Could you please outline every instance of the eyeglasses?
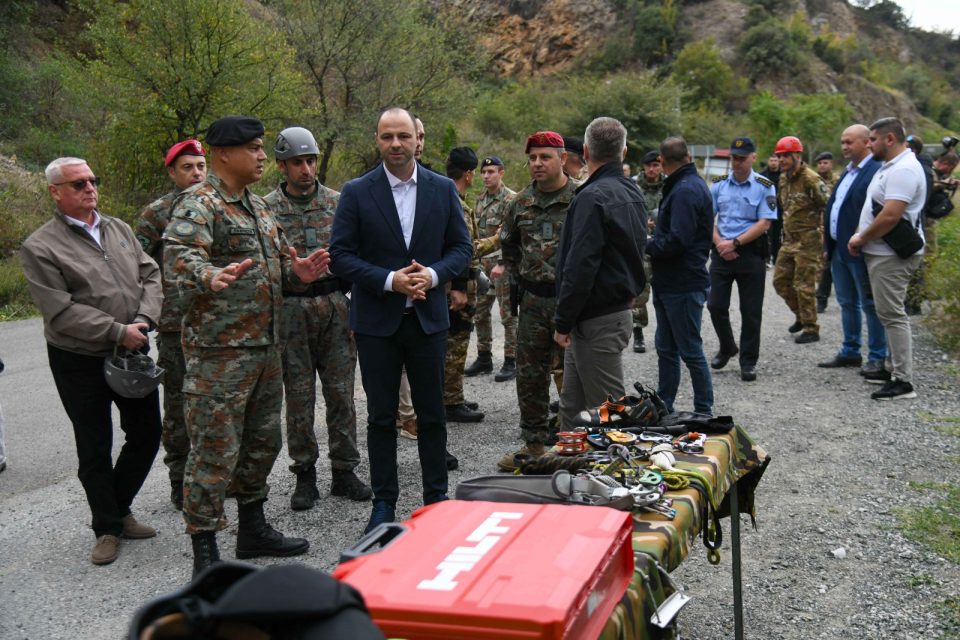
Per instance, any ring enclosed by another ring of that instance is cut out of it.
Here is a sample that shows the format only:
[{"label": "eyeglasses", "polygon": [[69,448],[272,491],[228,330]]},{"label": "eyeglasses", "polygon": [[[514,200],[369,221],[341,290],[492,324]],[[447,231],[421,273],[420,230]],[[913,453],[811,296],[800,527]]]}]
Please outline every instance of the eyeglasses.
[{"label": "eyeglasses", "polygon": [[74,181],[58,183],[54,183],[54,186],[58,186],[69,185],[77,191],[81,191],[86,188],[88,183],[96,188],[101,184],[101,177],[93,177]]}]

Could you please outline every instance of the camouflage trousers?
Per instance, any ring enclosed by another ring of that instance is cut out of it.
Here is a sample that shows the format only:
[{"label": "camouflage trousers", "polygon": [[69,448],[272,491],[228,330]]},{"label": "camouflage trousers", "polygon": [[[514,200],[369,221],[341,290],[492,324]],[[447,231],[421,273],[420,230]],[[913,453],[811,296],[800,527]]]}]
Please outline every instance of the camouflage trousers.
[{"label": "camouflage trousers", "polygon": [[647,307],[651,292],[651,287],[650,283],[651,277],[651,265],[648,257],[644,254],[643,266],[645,277],[645,286],[636,298],[634,303],[633,312],[633,324],[634,328],[639,328],[646,327],[649,323]]},{"label": "camouflage trousers", "polygon": [[800,323],[804,332],[819,334],[819,325],[817,321],[816,302],[816,290],[821,268],[822,248],[818,233],[808,234],[803,241],[790,240],[782,245],[776,262],[773,280],[774,289],[785,301]]},{"label": "camouflage trousers", "polygon": [[344,294],[336,292],[318,297],[286,297],[283,303],[280,328],[284,391],[286,404],[286,430],[289,455],[293,461],[289,470],[297,473],[314,467],[319,457],[319,447],[315,431],[316,379],[319,375],[326,411],[326,424],[331,468],[337,470],[353,470],[360,462],[357,440],[354,388],[357,354],[356,345],[348,324],[349,302]]},{"label": "camouflage trousers", "polygon": [[471,280],[468,284],[466,307],[458,311],[450,311],[450,326],[447,336],[447,344],[444,365],[444,383],[443,400],[445,405],[458,405],[464,402],[463,386],[464,372],[477,301],[475,281]]},{"label": "camouflage trousers", "polygon": [[[517,317],[511,315],[509,309],[509,280],[505,275],[495,280],[491,280],[491,286],[486,295],[478,296],[475,319],[478,352],[488,352],[492,351],[493,330],[492,325],[492,308],[494,301],[498,302],[500,321],[504,328],[504,358],[516,358],[516,347]],[[483,270],[489,277],[492,270],[497,264],[497,259],[482,259]]]},{"label": "camouflage trousers", "polygon": [[191,445],[185,469],[183,514],[188,535],[203,531],[216,531],[225,528],[224,501],[228,495],[243,504],[265,500],[268,493],[267,479],[282,446],[280,419],[282,396],[282,376],[279,350],[273,345],[259,347],[235,348],[224,347],[184,348],[185,365],[184,394],[185,417]]},{"label": "camouflage trousers", "polygon": [[182,391],[185,367],[180,332],[160,332],[157,337],[158,357],[158,366],[164,370],[163,415],[161,440],[165,453],[163,460],[168,469],[171,482],[183,482],[184,470],[190,449],[190,442],[184,417],[184,400]]},{"label": "camouflage trousers", "polygon": [[528,291],[523,294],[519,307],[517,350],[517,392],[520,415],[521,438],[528,443],[544,443],[547,437],[550,392],[549,386],[552,375],[558,391],[562,388],[563,350],[553,339],[555,330],[554,317],[556,301],[555,297],[538,297]]}]

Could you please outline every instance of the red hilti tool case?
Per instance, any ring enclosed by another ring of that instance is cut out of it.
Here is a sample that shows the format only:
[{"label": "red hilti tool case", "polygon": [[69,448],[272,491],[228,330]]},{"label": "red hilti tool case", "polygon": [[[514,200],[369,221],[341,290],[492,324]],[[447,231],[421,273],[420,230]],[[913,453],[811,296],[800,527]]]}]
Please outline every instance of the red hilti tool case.
[{"label": "red hilti tool case", "polygon": [[332,575],[360,590],[376,623],[388,637],[410,639],[596,639],[624,592],[635,568],[631,542],[632,520],[630,514],[605,507],[500,503],[452,500],[421,508],[402,524],[381,525],[346,552]]}]

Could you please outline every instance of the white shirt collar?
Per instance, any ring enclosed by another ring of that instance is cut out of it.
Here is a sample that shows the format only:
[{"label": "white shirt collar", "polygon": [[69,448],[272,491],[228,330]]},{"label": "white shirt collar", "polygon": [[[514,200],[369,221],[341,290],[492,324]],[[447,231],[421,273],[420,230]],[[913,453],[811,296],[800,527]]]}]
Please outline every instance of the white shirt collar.
[{"label": "white shirt collar", "polygon": [[93,217],[90,223],[88,224],[66,214],[63,214],[65,221],[69,224],[89,230],[98,228],[101,222],[101,218],[98,212],[94,209],[93,213]]},{"label": "white shirt collar", "polygon": [[883,166],[886,167],[897,163],[905,158],[909,154],[913,155],[913,151],[909,148],[907,148],[897,156],[890,160],[885,162]]},{"label": "white shirt collar", "polygon": [[383,166],[389,183],[391,188],[392,189],[401,184],[405,184],[410,183],[417,184],[418,172],[418,167],[415,161],[413,172],[409,180],[406,181],[402,180],[390,172],[385,163]]}]

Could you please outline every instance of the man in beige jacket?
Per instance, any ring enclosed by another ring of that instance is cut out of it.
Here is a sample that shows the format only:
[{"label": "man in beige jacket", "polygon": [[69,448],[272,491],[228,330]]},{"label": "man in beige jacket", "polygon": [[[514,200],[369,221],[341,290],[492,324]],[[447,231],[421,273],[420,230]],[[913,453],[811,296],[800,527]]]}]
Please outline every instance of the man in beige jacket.
[{"label": "man in beige jacket", "polygon": [[[147,538],[156,535],[156,530],[137,521],[129,509],[149,471],[159,446],[161,423],[157,389],[142,398],[123,398],[109,387],[104,376],[104,361],[118,346],[134,352],[148,346],[146,331],[156,326],[162,299],[159,267],[143,250],[130,227],[124,221],[101,214],[97,209],[99,180],[84,160],[77,158],[58,158],[45,168],[49,191],[57,206],[53,218],[28,237],[19,254],[33,300],[42,313],[50,368],[65,410],[73,425],[79,462],[78,475],[90,506],[96,542],[90,560],[95,564],[108,564],[117,558],[119,538]],[[112,403],[117,406],[125,440],[115,464],[112,459]]]}]

